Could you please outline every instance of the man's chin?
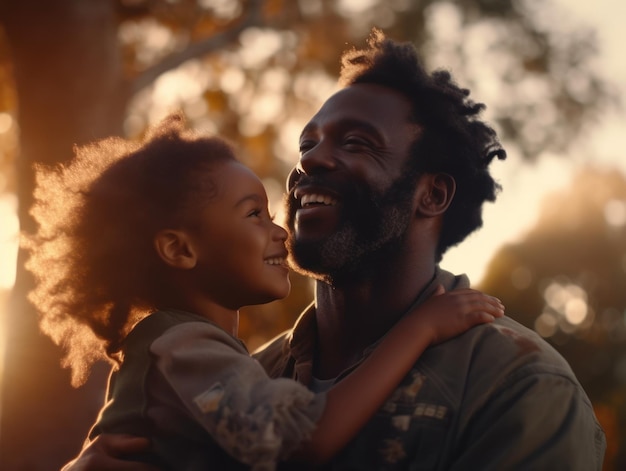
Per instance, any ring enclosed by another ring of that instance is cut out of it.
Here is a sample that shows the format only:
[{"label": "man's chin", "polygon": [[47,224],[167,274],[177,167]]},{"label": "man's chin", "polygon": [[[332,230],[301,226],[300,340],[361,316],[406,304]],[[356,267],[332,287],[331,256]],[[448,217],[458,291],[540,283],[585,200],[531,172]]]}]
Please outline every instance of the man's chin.
[{"label": "man's chin", "polygon": [[345,278],[345,273],[352,272],[351,266],[362,257],[355,257],[355,246],[354,239],[343,233],[329,239],[309,241],[299,239],[295,241],[291,239],[287,243],[290,254],[290,266],[296,272],[333,285],[337,280]]},{"label": "man's chin", "polygon": [[332,272],[334,267],[328,266],[324,263],[325,259],[321,249],[322,243],[306,243],[301,241],[295,242],[291,240],[286,243],[290,254],[289,261],[290,268],[297,273],[319,280],[326,281],[329,277],[329,273]]},{"label": "man's chin", "polygon": [[290,254],[289,259],[289,264],[291,269],[296,272],[305,275],[312,276],[322,269],[320,262],[320,255],[317,250],[312,250],[303,244],[296,244],[288,242],[287,246]]}]

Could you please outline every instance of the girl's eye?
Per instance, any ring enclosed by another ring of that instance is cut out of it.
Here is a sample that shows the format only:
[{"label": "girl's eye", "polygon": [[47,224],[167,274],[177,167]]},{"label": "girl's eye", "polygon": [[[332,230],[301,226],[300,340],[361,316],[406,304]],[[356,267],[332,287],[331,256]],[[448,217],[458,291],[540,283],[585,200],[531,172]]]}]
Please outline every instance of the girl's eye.
[{"label": "girl's eye", "polygon": [[268,220],[273,221],[275,217],[275,215],[269,213],[269,211],[265,209],[256,209],[254,210],[253,210],[248,213],[248,217],[253,217],[257,218],[261,217],[266,216]]}]

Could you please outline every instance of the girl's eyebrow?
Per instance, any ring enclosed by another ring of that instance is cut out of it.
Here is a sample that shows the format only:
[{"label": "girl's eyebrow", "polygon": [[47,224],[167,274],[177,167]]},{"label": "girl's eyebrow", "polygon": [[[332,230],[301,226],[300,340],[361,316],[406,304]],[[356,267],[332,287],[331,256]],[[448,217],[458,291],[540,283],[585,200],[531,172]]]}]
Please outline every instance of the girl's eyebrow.
[{"label": "girl's eyebrow", "polygon": [[235,207],[238,207],[242,205],[248,201],[252,201],[259,204],[263,204],[264,198],[260,195],[256,193],[252,193],[244,196],[235,203]]}]

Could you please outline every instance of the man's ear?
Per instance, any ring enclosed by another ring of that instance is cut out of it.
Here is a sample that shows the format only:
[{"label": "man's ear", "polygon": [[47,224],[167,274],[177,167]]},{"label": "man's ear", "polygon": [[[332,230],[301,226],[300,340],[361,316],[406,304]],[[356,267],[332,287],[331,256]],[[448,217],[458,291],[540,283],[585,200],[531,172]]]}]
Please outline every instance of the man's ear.
[{"label": "man's ear", "polygon": [[433,174],[427,173],[420,176],[416,190],[416,213],[424,217],[434,217],[443,214],[447,209],[451,203],[456,190],[456,183],[453,177],[444,173],[439,173]]},{"label": "man's ear", "polygon": [[195,251],[188,234],[185,231],[165,229],[158,232],[154,238],[154,245],[158,255],[168,266],[181,269],[190,269],[194,268],[197,262],[197,257]]}]

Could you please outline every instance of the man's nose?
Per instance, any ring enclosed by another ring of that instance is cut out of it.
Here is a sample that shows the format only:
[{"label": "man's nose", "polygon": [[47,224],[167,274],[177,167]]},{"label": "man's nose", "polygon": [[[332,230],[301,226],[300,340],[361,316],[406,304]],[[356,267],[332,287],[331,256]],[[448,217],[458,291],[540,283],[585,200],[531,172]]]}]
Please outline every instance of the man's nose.
[{"label": "man's nose", "polygon": [[337,163],[334,157],[330,143],[325,140],[321,140],[314,146],[302,153],[296,168],[300,173],[313,174],[320,171],[335,169]]},{"label": "man's nose", "polygon": [[316,146],[303,153],[296,165],[291,171],[287,178],[286,186],[288,193],[297,182],[302,174],[313,175],[324,171],[336,169],[337,163],[331,149],[319,142]]}]

